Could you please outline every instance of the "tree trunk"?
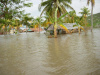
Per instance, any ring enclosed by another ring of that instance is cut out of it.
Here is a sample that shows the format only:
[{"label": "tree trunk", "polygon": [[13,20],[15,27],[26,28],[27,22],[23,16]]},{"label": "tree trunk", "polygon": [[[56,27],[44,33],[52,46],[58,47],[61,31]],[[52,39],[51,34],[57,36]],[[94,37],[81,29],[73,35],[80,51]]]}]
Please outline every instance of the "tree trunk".
[{"label": "tree trunk", "polygon": [[26,34],[27,32],[27,25],[26,27]]},{"label": "tree trunk", "polygon": [[79,33],[80,35],[80,25],[78,28]]},{"label": "tree trunk", "polygon": [[55,18],[54,29],[54,37],[57,38],[57,12],[58,8],[56,8],[55,14]]},{"label": "tree trunk", "polygon": [[7,26],[5,24],[5,35],[7,35]]},{"label": "tree trunk", "polygon": [[54,37],[57,38],[57,23],[55,23],[54,30]]},{"label": "tree trunk", "polygon": [[39,34],[40,32],[40,24],[39,26]]},{"label": "tree trunk", "polygon": [[85,14],[85,29],[87,26],[87,19]]},{"label": "tree trunk", "polygon": [[85,36],[87,32],[87,19],[85,14]]},{"label": "tree trunk", "polygon": [[5,30],[3,28],[3,36],[5,34]]},{"label": "tree trunk", "polygon": [[74,24],[74,17],[72,17],[72,20]]},{"label": "tree trunk", "polygon": [[14,27],[13,29],[13,35],[14,33]]},{"label": "tree trunk", "polygon": [[93,30],[93,6],[92,4],[91,15],[91,33]]}]

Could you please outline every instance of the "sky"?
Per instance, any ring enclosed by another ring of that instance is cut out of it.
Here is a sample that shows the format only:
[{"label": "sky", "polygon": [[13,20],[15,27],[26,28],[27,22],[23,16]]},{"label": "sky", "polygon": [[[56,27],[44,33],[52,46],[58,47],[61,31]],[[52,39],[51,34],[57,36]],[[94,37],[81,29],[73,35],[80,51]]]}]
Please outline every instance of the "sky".
[{"label": "sky", "polygon": [[[31,0],[28,2],[32,2],[33,4],[33,6],[31,7],[26,7],[25,10],[26,13],[31,13],[31,16],[35,17],[33,18],[39,17],[42,10],[40,11],[39,12],[38,7],[41,2],[41,0]],[[87,0],[72,0],[72,4],[71,5],[75,10],[77,15],[80,16],[79,12],[82,10],[80,9],[84,7],[84,6],[88,8],[90,11],[91,9],[91,3],[88,7],[87,2]],[[96,13],[100,13],[100,0],[95,0],[95,4],[93,13],[96,14]],[[66,9],[67,11],[71,11],[67,8]]]}]

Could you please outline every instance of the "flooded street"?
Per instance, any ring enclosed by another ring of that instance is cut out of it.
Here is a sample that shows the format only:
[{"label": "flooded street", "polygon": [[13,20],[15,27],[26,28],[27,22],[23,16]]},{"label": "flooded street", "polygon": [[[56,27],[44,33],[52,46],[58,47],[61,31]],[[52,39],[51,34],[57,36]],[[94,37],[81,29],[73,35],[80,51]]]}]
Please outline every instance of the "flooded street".
[{"label": "flooded street", "polygon": [[96,29],[95,28],[92,34],[89,30],[86,36],[84,32],[83,31],[80,35],[77,33],[70,34],[58,35],[58,38],[47,38],[47,37],[44,33],[38,34],[40,33],[23,33],[15,35],[0,35],[0,75],[100,75],[100,28]]}]

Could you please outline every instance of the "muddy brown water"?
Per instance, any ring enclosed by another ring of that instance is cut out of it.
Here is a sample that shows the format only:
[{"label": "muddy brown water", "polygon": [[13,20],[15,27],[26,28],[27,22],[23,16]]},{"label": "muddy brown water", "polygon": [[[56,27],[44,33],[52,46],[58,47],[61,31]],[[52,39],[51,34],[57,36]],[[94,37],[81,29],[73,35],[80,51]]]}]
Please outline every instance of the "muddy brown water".
[{"label": "muddy brown water", "polygon": [[40,33],[23,33],[15,35],[0,35],[0,75],[100,75],[100,28],[97,28],[96,30],[95,28],[92,34],[89,30],[86,36],[83,31],[80,35],[77,33],[61,35],[58,35],[58,38],[46,38],[48,37],[44,34],[42,33],[38,34]]}]

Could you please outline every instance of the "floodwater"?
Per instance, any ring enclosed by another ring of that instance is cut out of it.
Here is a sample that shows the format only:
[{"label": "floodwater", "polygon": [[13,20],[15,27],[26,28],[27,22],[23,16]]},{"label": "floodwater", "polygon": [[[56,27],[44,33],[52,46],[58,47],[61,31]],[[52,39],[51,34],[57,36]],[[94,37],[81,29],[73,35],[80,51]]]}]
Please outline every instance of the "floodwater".
[{"label": "floodwater", "polygon": [[58,35],[58,38],[46,38],[48,37],[44,34],[42,33],[38,34],[40,33],[23,33],[15,35],[0,35],[0,75],[100,75],[100,28],[96,29],[95,28],[92,34],[89,30],[86,36],[84,32],[83,31],[80,35],[77,33],[70,34]]}]

